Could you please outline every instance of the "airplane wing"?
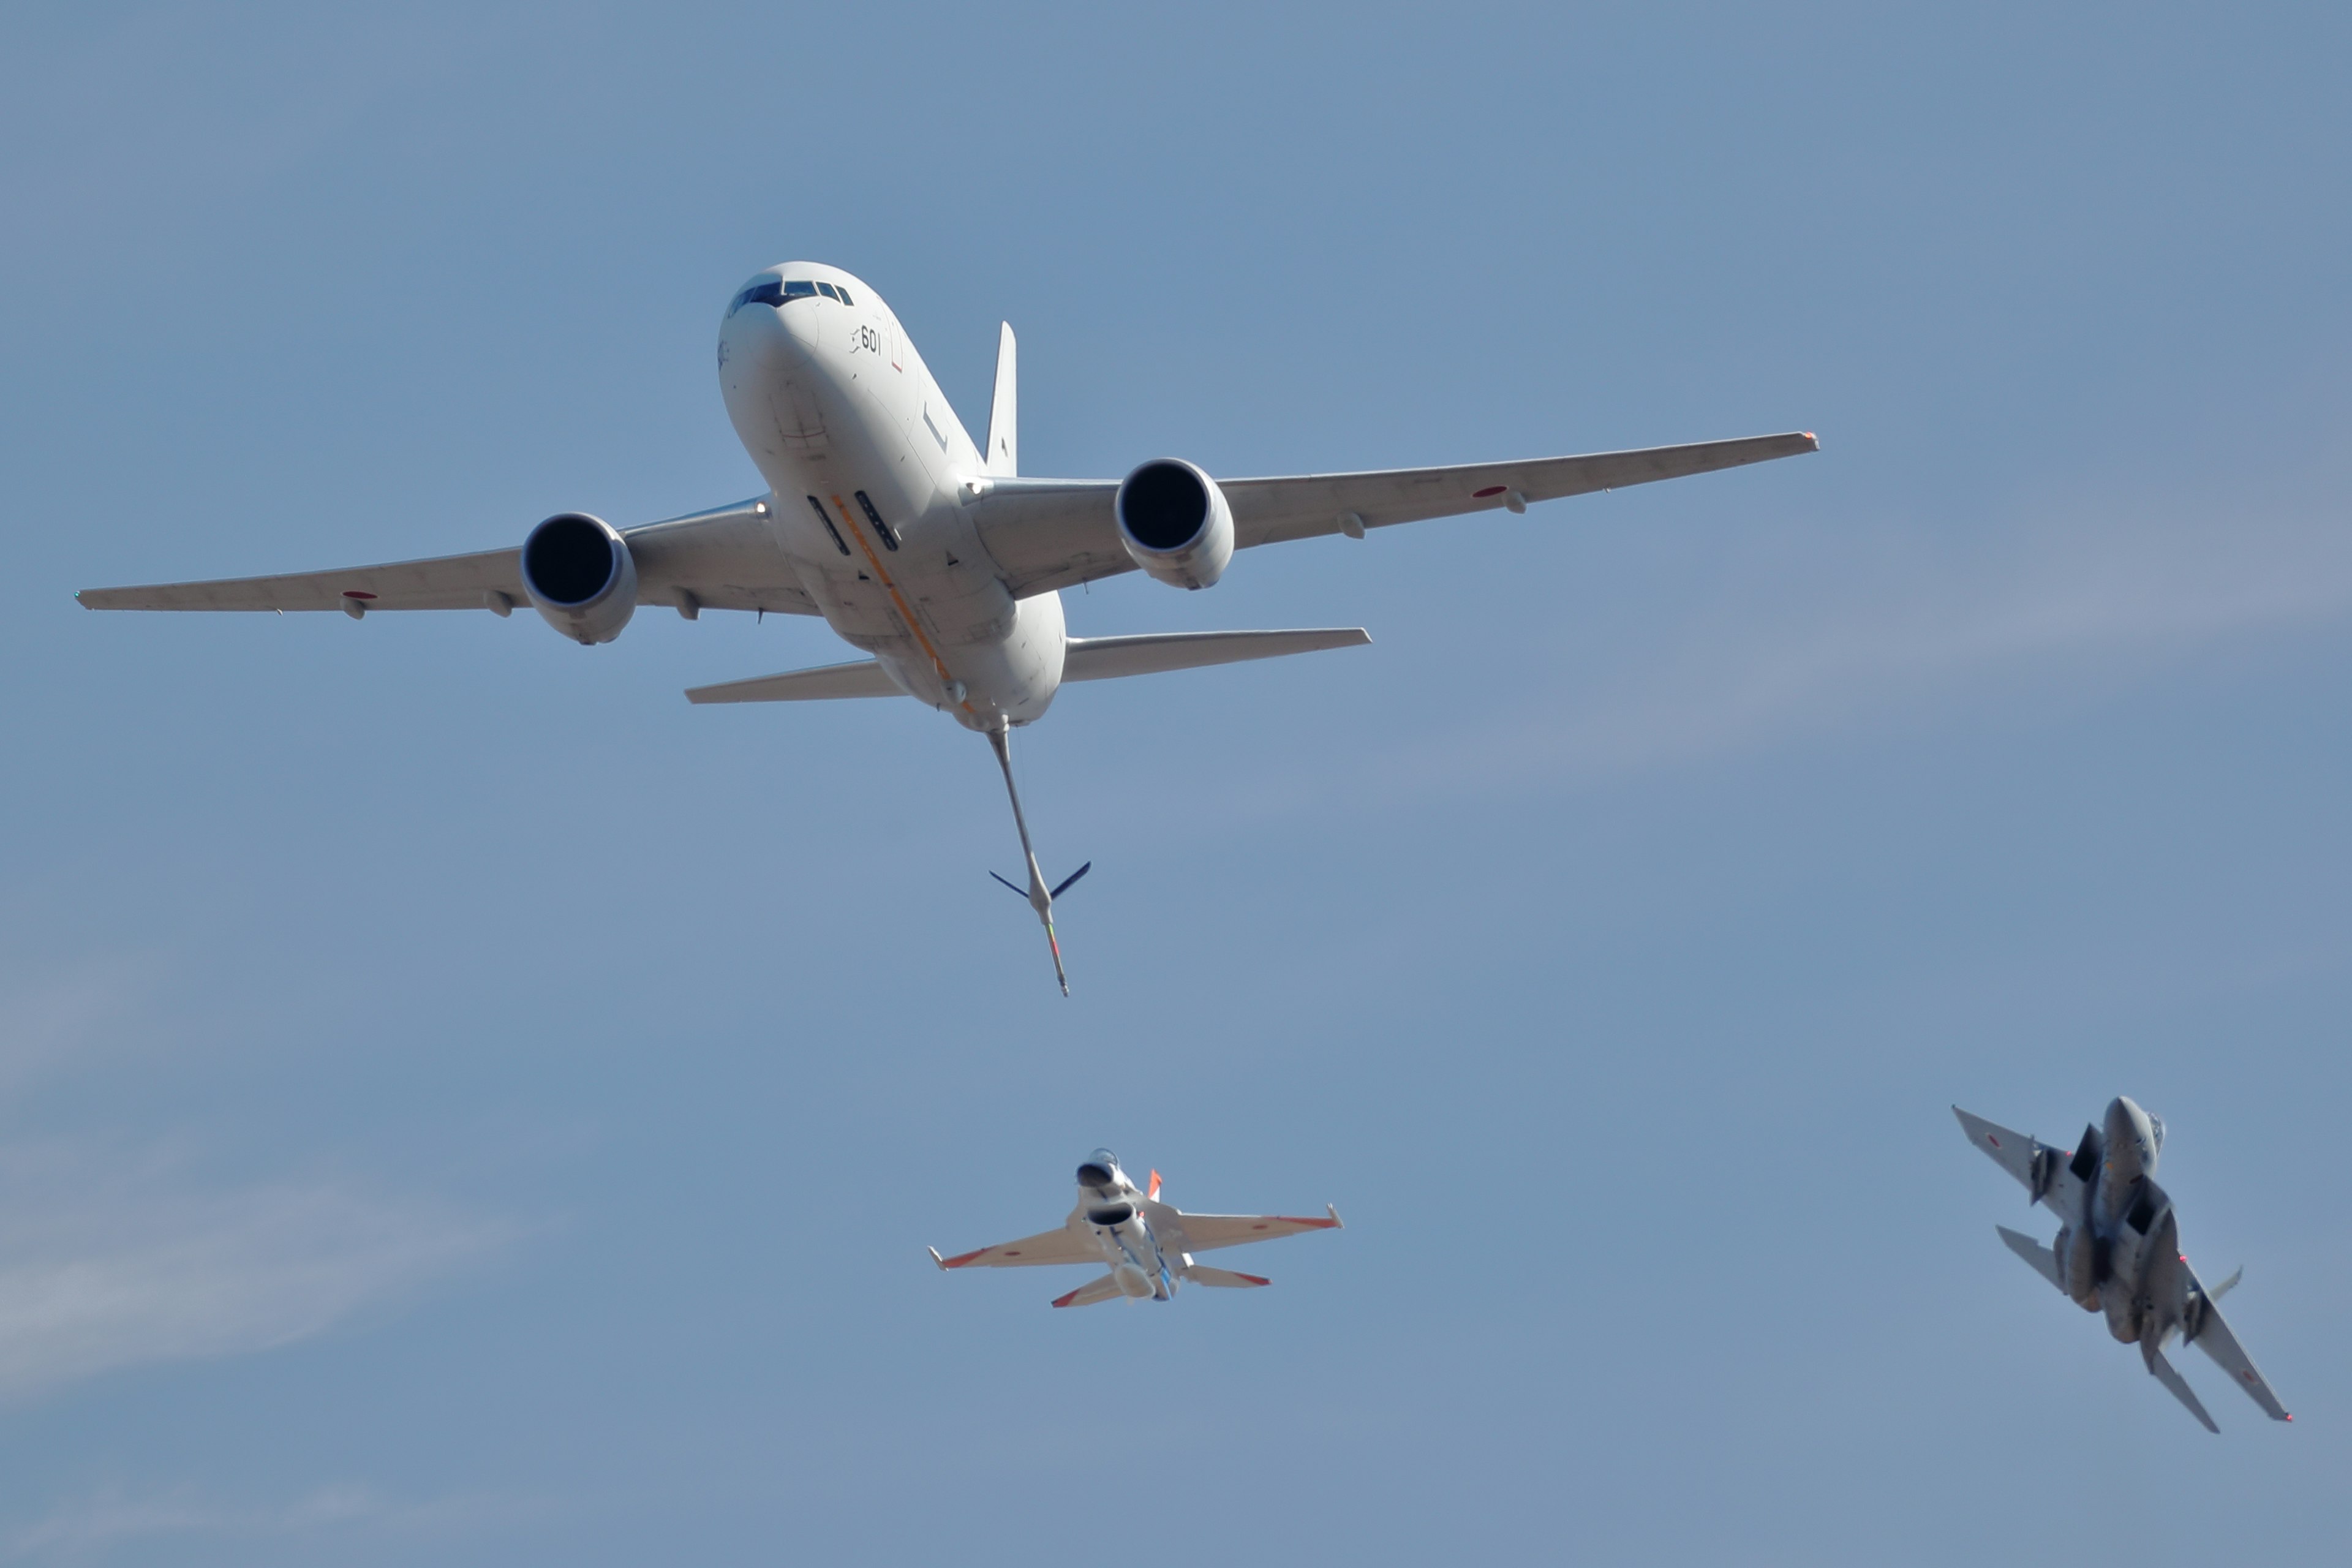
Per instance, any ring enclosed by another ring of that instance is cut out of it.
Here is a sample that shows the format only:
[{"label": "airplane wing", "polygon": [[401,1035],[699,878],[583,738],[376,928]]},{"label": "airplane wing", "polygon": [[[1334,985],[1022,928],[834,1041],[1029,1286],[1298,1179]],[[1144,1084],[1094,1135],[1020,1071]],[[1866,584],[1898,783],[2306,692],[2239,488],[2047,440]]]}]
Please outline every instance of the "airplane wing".
[{"label": "airplane wing", "polygon": [[[2215,1292],[2207,1291],[2183,1260],[2182,1268],[2189,1273],[2190,1285],[2205,1300],[2195,1335],[2189,1341],[2203,1350],[2272,1419],[2289,1422],[2293,1420],[2244,1351],[2220,1311]],[[2221,1287],[2225,1291],[2235,1279]]]},{"label": "airplane wing", "polygon": [[[1818,450],[1811,433],[1790,434],[1616,452],[1461,466],[1217,480],[1233,510],[1237,548],[1507,508],[1715,470]],[[1118,481],[1003,479],[976,479],[971,508],[982,541],[1017,598],[1135,570],[1119,537],[1111,510]]]},{"label": "airplane wing", "polygon": [[932,1255],[942,1270],[973,1267],[1009,1267],[1100,1263],[1105,1260],[1089,1236],[1066,1226],[1048,1232],[944,1258],[934,1250]]},{"label": "airplane wing", "polygon": [[[502,616],[529,602],[521,582],[519,548],[328,571],[236,579],[84,590],[76,596],[85,608],[117,610],[235,611],[341,611],[352,614],[394,610],[490,609]],[[764,499],[756,500],[624,531],[638,573],[637,604],[815,615],[815,606],[776,550],[767,528]]]},{"label": "airplane wing", "polygon": [[1184,1214],[1166,1205],[1149,1204],[1154,1228],[1165,1234],[1171,1230],[1183,1251],[1196,1252],[1299,1234],[1308,1231],[1339,1228],[1342,1226],[1335,1207],[1328,1209],[1328,1217],[1265,1215],[1228,1215]]},{"label": "airplane wing", "polygon": [[2076,1157],[2076,1152],[2053,1149],[2028,1134],[2017,1132],[1954,1107],[1953,1111],[1971,1143],[1978,1147],[2028,1190],[2030,1202],[2041,1202],[2069,1222],[2077,1220],[2084,1211],[2082,1201],[2089,1176],[2095,1173],[2096,1164]]}]

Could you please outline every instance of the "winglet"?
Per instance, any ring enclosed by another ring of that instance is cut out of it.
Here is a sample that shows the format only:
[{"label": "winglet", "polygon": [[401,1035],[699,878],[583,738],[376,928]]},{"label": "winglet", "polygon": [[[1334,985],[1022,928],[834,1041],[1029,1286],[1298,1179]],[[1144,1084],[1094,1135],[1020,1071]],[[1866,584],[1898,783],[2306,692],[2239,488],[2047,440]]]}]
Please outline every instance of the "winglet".
[{"label": "winglet", "polygon": [[1335,1205],[1327,1204],[1327,1209],[1334,1228],[1344,1228],[1344,1223],[1339,1215]]},{"label": "winglet", "polygon": [[942,1271],[948,1268],[946,1261],[935,1247],[926,1247],[937,1265]]}]

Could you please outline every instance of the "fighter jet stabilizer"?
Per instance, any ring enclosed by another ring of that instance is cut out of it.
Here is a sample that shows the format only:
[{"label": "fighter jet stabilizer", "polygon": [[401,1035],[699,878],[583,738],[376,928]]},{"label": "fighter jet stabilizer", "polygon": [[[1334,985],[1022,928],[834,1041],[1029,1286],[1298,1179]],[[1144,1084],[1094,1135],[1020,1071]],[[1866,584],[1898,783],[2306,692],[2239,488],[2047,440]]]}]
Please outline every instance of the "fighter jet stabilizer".
[{"label": "fighter jet stabilizer", "polygon": [[1193,1253],[1342,1226],[1335,1207],[1327,1205],[1327,1217],[1186,1214],[1160,1200],[1161,1176],[1151,1171],[1147,1190],[1135,1187],[1109,1150],[1097,1149],[1077,1169],[1078,1201],[1060,1228],[944,1258],[934,1247],[929,1253],[940,1269],[1079,1264],[1107,1265],[1109,1272],[1053,1300],[1054,1308],[1083,1306],[1114,1299],[1169,1300],[1182,1282],[1214,1288],[1256,1288],[1269,1284],[1266,1278],[1198,1264]]},{"label": "fighter jet stabilizer", "polygon": [[1996,1230],[2009,1247],[2085,1311],[2104,1312],[2114,1339],[2138,1344],[2147,1369],[2210,1432],[2220,1430],[2195,1394],[2162,1352],[2175,1336],[2202,1348],[2273,1420],[2292,1420],[2222,1318],[2217,1300],[2238,1282],[2242,1270],[2208,1289],[2179,1250],[2173,1203],[2154,1179],[2164,1126],[2128,1098],[2116,1098],[2106,1110],[2104,1127],[2087,1126],[2076,1149],[2061,1151],[1953,1107],[1968,1138],[2027,1188],[2029,1199],[2055,1212],[2063,1224],[2052,1247],[2001,1226]]}]

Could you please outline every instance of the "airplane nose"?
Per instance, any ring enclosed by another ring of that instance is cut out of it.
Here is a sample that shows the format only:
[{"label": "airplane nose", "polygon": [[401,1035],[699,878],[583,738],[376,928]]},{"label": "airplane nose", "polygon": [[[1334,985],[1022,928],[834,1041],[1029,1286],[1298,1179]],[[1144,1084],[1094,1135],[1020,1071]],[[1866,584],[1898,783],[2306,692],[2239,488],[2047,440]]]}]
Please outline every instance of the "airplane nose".
[{"label": "airplane nose", "polygon": [[756,374],[787,368],[805,358],[807,344],[791,330],[784,318],[785,313],[772,307],[756,303],[741,307],[727,319],[721,334],[728,363]]}]

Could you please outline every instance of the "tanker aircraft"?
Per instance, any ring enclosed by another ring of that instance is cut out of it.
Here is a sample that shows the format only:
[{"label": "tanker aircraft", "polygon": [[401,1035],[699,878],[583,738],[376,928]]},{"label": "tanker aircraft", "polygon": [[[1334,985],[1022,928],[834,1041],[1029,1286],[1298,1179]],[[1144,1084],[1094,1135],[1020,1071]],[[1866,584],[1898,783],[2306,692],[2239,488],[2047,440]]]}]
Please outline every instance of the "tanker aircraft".
[{"label": "tanker aircraft", "polygon": [[[341,611],[355,620],[387,611],[470,608],[503,616],[526,605],[566,637],[589,647],[617,638],[639,605],[661,605],[693,621],[706,609],[819,616],[866,659],[689,689],[696,704],[909,696],[988,738],[1005,779],[1026,863],[1025,897],[1045,930],[1064,993],[1069,988],[1053,924],[1053,900],[1088,868],[1050,887],[1032,847],[1010,763],[1009,731],[1043,716],[1061,685],[1362,645],[1361,627],[1068,637],[1058,591],[1133,570],[1188,591],[1214,585],[1239,548],[1480,512],[1815,451],[1805,432],[1520,462],[1220,480],[1188,460],[1155,457],[1117,479],[1031,479],[1019,475],[1014,334],[1002,325],[986,447],[972,442],[893,311],[871,286],[837,267],[793,261],[759,272],[733,295],[719,328],[717,371],[729,416],[767,489],[734,504],[623,529],[583,511],[562,511],[535,525],[520,544],[462,555],[305,574],[82,591],[79,603],[97,610]],[[1488,543],[1471,561],[1472,571],[1513,569]]]},{"label": "tanker aircraft", "polygon": [[1137,1189],[1108,1149],[1097,1149],[1076,1170],[1077,1203],[1060,1228],[945,1258],[933,1247],[929,1253],[940,1269],[1081,1264],[1107,1265],[1109,1272],[1051,1301],[1054,1308],[1083,1306],[1112,1299],[1170,1300],[1183,1281],[1212,1288],[1257,1288],[1271,1283],[1266,1278],[1197,1264],[1192,1254],[1317,1230],[1342,1228],[1335,1205],[1327,1205],[1327,1217],[1189,1215],[1160,1201],[1161,1176],[1152,1170],[1147,1190]]},{"label": "tanker aircraft", "polygon": [[1953,1107],[1967,1137],[2028,1189],[2029,1204],[2041,1203],[2061,1217],[2062,1226],[2052,1247],[2002,1226],[1995,1227],[2007,1246],[2085,1311],[2105,1311],[2111,1334],[2118,1341],[2138,1343],[2147,1368],[2211,1432],[2220,1428],[2162,1351],[2175,1334],[2201,1348],[2275,1421],[2293,1420],[2248,1357],[2219,1310],[2218,1302],[2242,1277],[2242,1268],[2215,1287],[2205,1287],[2179,1250],[2174,1206],[2154,1176],[2164,1137],[2163,1124],[2129,1099],[2118,1097],[2106,1109],[2104,1129],[2087,1125],[2075,1150],[2057,1150]]}]

